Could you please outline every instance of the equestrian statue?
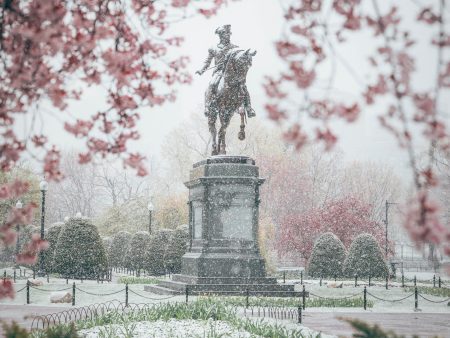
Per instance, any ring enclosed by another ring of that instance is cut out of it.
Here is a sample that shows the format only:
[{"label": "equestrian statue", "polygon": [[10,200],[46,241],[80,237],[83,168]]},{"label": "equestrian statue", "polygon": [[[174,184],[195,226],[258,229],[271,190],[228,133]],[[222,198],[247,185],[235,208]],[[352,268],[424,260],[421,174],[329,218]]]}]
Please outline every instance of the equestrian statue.
[{"label": "equestrian statue", "polygon": [[[195,73],[202,75],[205,71],[209,69],[212,59],[215,62],[212,79],[205,94],[205,115],[208,119],[208,124],[212,137],[212,155],[226,154],[225,135],[232,116],[236,113],[240,114],[241,118],[241,123],[238,137],[241,141],[245,139],[245,128],[246,118],[254,117],[255,113],[251,106],[250,98],[246,84],[246,77],[248,70],[252,64],[252,58],[256,55],[256,51],[243,50],[230,42],[231,30],[231,25],[225,25],[216,29],[215,33],[219,36],[220,40],[219,44],[215,47],[209,49],[207,58],[202,68]],[[218,134],[218,141],[216,125],[218,115],[221,125]]]}]

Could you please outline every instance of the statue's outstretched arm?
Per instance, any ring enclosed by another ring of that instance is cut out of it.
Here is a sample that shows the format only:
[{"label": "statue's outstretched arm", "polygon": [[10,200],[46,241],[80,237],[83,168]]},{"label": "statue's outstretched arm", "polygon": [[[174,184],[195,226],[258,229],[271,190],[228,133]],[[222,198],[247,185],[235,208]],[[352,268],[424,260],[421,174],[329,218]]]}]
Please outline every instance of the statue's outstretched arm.
[{"label": "statue's outstretched arm", "polygon": [[209,49],[208,54],[208,56],[202,68],[195,73],[201,75],[208,69],[214,56],[214,52],[213,49]]}]

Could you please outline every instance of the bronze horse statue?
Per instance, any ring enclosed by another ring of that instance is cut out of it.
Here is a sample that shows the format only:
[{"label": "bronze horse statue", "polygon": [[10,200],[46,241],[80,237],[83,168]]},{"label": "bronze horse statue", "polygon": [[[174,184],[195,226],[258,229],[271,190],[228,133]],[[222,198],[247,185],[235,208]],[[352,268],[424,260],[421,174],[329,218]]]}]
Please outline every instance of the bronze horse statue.
[{"label": "bronze horse statue", "polygon": [[[224,65],[223,74],[218,84],[211,83],[208,88],[205,95],[209,104],[206,108],[206,114],[208,117],[208,123],[212,138],[212,155],[226,154],[226,144],[225,140],[226,134],[226,130],[230,123],[232,117],[235,113],[239,113],[241,118],[241,123],[238,137],[241,141],[245,139],[245,132],[246,112],[244,108],[247,93],[246,84],[246,79],[247,73],[252,64],[252,58],[256,55],[256,51],[231,49],[228,53]],[[216,126],[217,116],[219,116],[220,124],[218,136]]]}]

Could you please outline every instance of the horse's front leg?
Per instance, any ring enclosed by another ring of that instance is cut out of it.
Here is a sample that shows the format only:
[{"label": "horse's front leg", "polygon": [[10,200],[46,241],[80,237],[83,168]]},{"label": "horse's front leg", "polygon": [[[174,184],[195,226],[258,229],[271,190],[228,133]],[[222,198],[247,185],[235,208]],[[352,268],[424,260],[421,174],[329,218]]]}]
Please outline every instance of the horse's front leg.
[{"label": "horse's front leg", "polygon": [[210,114],[208,117],[208,122],[209,130],[211,134],[212,140],[212,156],[216,155],[218,154],[217,139],[217,135],[216,124],[217,114],[215,114],[212,112],[210,112]]},{"label": "horse's front leg", "polygon": [[218,142],[219,146],[219,150],[218,148],[219,154],[225,155],[226,153],[226,145],[225,141],[226,135],[226,130],[229,125],[231,117],[231,114],[224,114],[224,116],[220,116],[221,128],[220,126],[219,133],[219,140]]}]

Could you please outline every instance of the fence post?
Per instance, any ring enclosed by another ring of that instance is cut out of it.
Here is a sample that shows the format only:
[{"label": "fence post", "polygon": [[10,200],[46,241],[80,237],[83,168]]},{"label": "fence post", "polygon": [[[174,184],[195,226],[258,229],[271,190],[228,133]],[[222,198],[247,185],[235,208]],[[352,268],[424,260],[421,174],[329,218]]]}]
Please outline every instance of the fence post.
[{"label": "fence post", "polygon": [[301,285],[303,285],[303,271],[300,272],[301,280]]},{"label": "fence post", "polygon": [[386,274],[386,280],[385,287],[387,291],[388,289],[389,275],[390,274]]},{"label": "fence post", "polygon": [[72,293],[72,306],[76,305],[75,304],[75,298],[76,286],[75,282],[73,282]]},{"label": "fence post", "polygon": [[437,287],[436,286],[436,277],[437,276],[433,275],[433,288]]},{"label": "fence post", "polygon": [[33,269],[33,279],[36,279],[36,271],[34,266]]},{"label": "fence post", "polygon": [[125,290],[125,306],[128,307],[128,296],[129,298],[128,289],[128,283],[126,283]]},{"label": "fence post", "polygon": [[366,310],[367,304],[367,289],[365,285],[364,287],[363,299],[364,301],[364,310]]},{"label": "fence post", "polygon": [[302,322],[302,307],[300,306],[298,306],[298,323],[301,324]]},{"label": "fence post", "polygon": [[402,287],[404,287],[405,286],[404,281],[404,275],[402,272]]},{"label": "fence post", "polygon": [[26,287],[26,296],[27,304],[30,304],[30,284],[29,280],[27,280]]},{"label": "fence post", "polygon": [[303,285],[302,292],[302,299],[303,309],[307,308],[306,307],[306,296],[305,285]]},{"label": "fence post", "polygon": [[439,275],[438,280],[438,287],[441,288],[441,278]]},{"label": "fence post", "polygon": [[250,289],[246,288],[246,308],[250,307],[249,306],[249,290]]},{"label": "fence post", "polygon": [[287,283],[286,282],[286,271],[283,271],[283,284]]},{"label": "fence post", "polygon": [[415,310],[419,309],[418,308],[418,290],[416,285],[415,287]]},{"label": "fence post", "polygon": [[49,274],[47,274],[47,283],[49,283]]},{"label": "fence post", "polygon": [[66,284],[68,284],[68,277],[66,275]]},{"label": "fence post", "polygon": [[15,284],[16,282],[16,269],[14,269],[13,278]]},{"label": "fence post", "polygon": [[371,275],[369,275],[369,288],[371,285]]},{"label": "fence post", "polygon": [[415,275],[414,277],[414,285],[416,288],[417,284],[417,280]]},{"label": "fence post", "polygon": [[358,277],[356,273],[355,276],[355,282],[354,286],[357,287],[357,283]]},{"label": "fence post", "polygon": [[4,270],[3,281],[4,283],[6,281],[6,277],[7,275],[6,270]]},{"label": "fence post", "polygon": [[188,297],[189,293],[188,286],[187,284],[185,290],[186,304],[188,304]]},{"label": "fence post", "polygon": [[322,286],[322,277],[320,277],[320,286]]}]

